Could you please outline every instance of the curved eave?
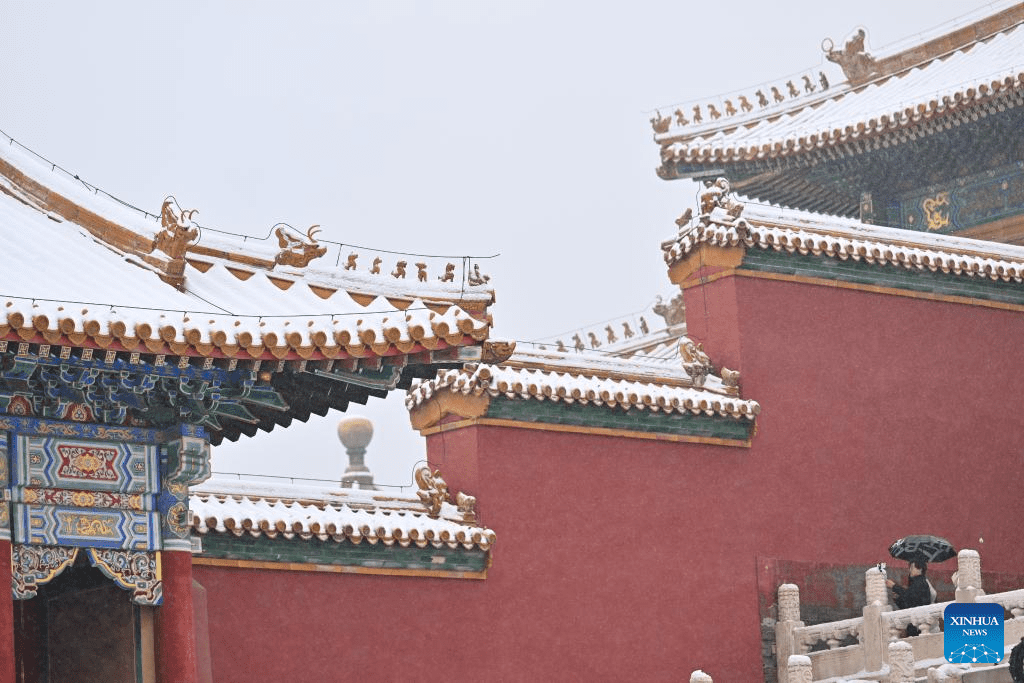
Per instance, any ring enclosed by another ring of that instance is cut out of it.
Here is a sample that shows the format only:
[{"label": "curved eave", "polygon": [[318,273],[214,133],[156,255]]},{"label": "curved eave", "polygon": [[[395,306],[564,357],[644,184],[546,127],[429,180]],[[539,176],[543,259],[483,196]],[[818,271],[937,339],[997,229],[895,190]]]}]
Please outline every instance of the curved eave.
[{"label": "curved eave", "polygon": [[859,154],[865,151],[902,144],[976,121],[981,117],[1024,105],[1024,73],[966,89],[960,93],[893,111],[839,127],[825,127],[801,134],[767,139],[752,143],[724,144],[702,137],[663,141],[658,175],[664,179],[671,179],[728,175],[731,167],[766,163],[802,165],[811,165],[820,160]]}]

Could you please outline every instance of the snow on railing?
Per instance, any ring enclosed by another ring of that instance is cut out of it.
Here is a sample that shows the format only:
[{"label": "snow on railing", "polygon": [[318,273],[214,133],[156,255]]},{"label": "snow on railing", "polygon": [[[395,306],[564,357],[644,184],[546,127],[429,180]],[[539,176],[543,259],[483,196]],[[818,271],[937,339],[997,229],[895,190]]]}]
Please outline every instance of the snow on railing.
[{"label": "snow on railing", "polygon": [[860,644],[864,620],[863,616],[855,618],[795,628],[793,631],[796,648],[802,654],[806,654],[819,643],[824,642],[829,650],[838,649],[842,643],[850,638],[856,638]]},{"label": "snow on railing", "polygon": [[[915,668],[943,658],[943,636],[941,630],[945,608],[953,602],[944,602],[894,611],[890,605],[883,569],[873,567],[865,573],[867,603],[862,617],[804,626],[799,614],[799,588],[792,584],[783,584],[778,591],[778,621],[776,627],[776,651],[779,681],[807,683],[811,681],[860,678],[906,680],[915,680]],[[958,561],[956,602],[981,602],[999,604],[1013,616],[1005,621],[1005,643],[1008,647],[1017,643],[1024,633],[1024,588],[986,596],[981,587],[980,559],[977,552],[969,549],[959,552]],[[915,626],[920,634],[909,637],[905,635],[910,626]],[[824,643],[827,649],[812,650]],[[854,638],[856,643],[844,645]]]}]

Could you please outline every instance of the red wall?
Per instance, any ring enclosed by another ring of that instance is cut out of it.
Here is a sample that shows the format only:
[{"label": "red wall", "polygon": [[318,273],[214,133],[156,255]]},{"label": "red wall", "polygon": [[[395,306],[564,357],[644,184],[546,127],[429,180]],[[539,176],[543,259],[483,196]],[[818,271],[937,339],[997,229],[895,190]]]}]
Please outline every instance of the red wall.
[{"label": "red wall", "polygon": [[705,340],[701,320],[716,321],[705,349],[715,361],[742,371],[742,393],[763,405],[752,449],[742,449],[496,427],[475,427],[428,437],[428,455],[452,488],[476,495],[482,523],[497,531],[493,566],[484,582],[224,570],[196,566],[194,575],[208,590],[214,678],[219,681],[300,680],[564,680],[684,680],[699,667],[721,681],[758,681],[762,676],[760,623],[765,571],[757,558],[860,566],[886,560],[888,543],[907,533],[934,533],[981,552],[984,570],[1019,573],[1022,558],[1017,507],[1022,488],[1020,439],[1024,425],[1016,399],[1024,393],[1024,317],[1020,313],[767,280],[727,278],[686,293],[691,336]]}]

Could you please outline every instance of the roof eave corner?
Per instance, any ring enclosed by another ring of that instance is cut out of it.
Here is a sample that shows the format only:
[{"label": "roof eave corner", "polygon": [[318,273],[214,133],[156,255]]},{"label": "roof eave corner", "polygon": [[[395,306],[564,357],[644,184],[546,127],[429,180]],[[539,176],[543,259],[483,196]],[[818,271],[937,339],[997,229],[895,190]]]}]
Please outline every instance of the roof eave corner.
[{"label": "roof eave corner", "polygon": [[672,283],[684,288],[697,279],[701,280],[715,273],[733,270],[741,264],[747,245],[749,226],[741,216],[746,205],[731,196],[731,187],[727,178],[721,177],[714,180],[704,180],[705,187],[699,195],[700,214],[694,222],[692,209],[688,209],[675,221],[679,231],[676,237],[662,243],[663,256],[668,267],[669,278]]}]

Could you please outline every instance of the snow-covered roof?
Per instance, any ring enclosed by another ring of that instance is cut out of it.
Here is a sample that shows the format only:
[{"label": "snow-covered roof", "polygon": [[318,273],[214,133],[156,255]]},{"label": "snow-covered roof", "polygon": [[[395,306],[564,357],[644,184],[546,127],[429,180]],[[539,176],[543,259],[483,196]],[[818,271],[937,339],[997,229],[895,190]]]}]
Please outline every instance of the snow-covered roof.
[{"label": "snow-covered roof", "polygon": [[670,342],[674,352],[674,344],[681,335],[685,335],[685,307],[681,293],[677,292],[666,297],[659,295],[643,309],[566,332],[534,341],[533,345],[539,350],[554,349],[562,352],[588,349],[626,357],[636,354],[649,354],[652,350]]},{"label": "snow-covered roof", "polygon": [[[677,175],[676,164],[713,168],[717,164],[779,158],[851,143],[858,151],[902,143],[933,131],[955,126],[980,116],[1024,103],[1024,6],[1018,3],[1000,12],[889,56],[877,56],[855,51],[856,36],[844,49],[832,50],[837,61],[845,61],[846,81],[831,64],[803,79],[799,77],[743,95],[748,106],[741,106],[739,93],[659,112],[652,121],[664,164],[659,172],[666,177]],[[701,121],[692,121],[695,110]],[[833,73],[831,83],[824,73]]]},{"label": "snow-covered roof", "polygon": [[[458,370],[442,370],[435,379],[416,382],[407,393],[406,404],[411,411],[441,392],[588,405],[671,414],[713,415],[752,420],[761,410],[757,402],[740,398],[735,375],[726,380],[709,372],[711,366],[698,362],[683,362],[677,352],[674,358],[658,358],[636,355],[630,358],[586,350],[578,352],[525,349],[518,348],[510,358],[499,365],[473,364]],[[689,340],[683,337],[675,340],[674,347]]]},{"label": "snow-covered roof", "polygon": [[1024,247],[935,233],[911,231],[867,224],[851,219],[745,202],[738,220],[720,206],[662,245],[664,259],[670,267],[684,260],[700,243],[723,247],[740,246],[793,254],[813,255],[920,271],[928,271],[1002,282],[1024,282]]},{"label": "snow-covered roof", "polygon": [[449,502],[443,502],[436,517],[430,516],[430,510],[417,495],[364,490],[290,485],[262,485],[247,481],[234,481],[216,477],[190,489],[189,508],[193,532],[203,535],[214,532],[244,536],[291,539],[295,538],[342,542],[424,547],[428,546],[488,550],[495,541],[495,531],[477,525],[467,513]]},{"label": "snow-covered roof", "polygon": [[[188,212],[167,208],[160,216],[134,210],[10,141],[0,145],[0,228],[7,256],[0,278],[0,335],[15,333],[25,340],[40,336],[51,344],[86,345],[151,353],[249,358],[341,358],[407,354],[453,346],[475,346],[487,338],[490,326],[486,310],[495,295],[478,265],[467,258],[433,259],[317,243],[315,229],[303,235],[279,226],[269,241],[229,235],[191,224]],[[177,220],[178,245],[166,222],[168,215]],[[370,272],[374,256],[381,258],[376,272]]]}]

